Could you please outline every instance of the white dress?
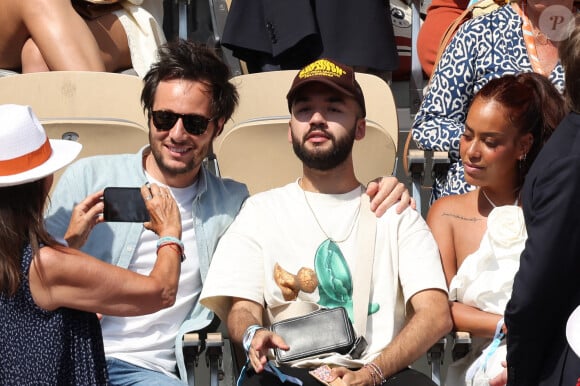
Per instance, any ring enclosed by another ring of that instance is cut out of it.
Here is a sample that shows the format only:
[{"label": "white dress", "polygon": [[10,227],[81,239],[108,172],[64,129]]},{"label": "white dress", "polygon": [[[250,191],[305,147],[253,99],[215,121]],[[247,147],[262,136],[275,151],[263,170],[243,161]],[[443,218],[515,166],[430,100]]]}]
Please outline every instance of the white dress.
[{"label": "white dress", "polygon": [[[519,262],[521,253],[524,248],[527,235],[523,213],[520,207],[513,205],[506,205],[492,209],[487,220],[487,229],[483,236],[478,250],[466,258],[459,268],[457,273],[450,283],[449,296],[450,300],[460,302],[467,305],[475,307],[487,312],[503,315],[507,303],[511,296],[514,276],[519,268]],[[446,381],[447,386],[466,385],[465,374],[468,368],[479,356],[484,348],[490,343],[490,339],[472,337],[472,344],[471,351],[463,358],[449,365]],[[489,360],[486,372],[490,377],[502,371],[501,361],[505,360],[506,349],[505,340]]]}]

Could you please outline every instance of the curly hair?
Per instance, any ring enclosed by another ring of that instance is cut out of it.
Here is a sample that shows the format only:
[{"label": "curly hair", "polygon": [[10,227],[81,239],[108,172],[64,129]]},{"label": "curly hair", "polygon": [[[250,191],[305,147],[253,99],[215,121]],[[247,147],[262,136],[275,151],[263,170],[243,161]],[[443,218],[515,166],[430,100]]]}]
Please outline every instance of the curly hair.
[{"label": "curly hair", "polygon": [[522,183],[531,165],[541,149],[567,112],[563,97],[549,80],[544,76],[532,72],[515,75],[507,75],[490,81],[476,94],[475,98],[482,98],[486,100],[493,100],[504,107],[509,122],[522,134],[532,133],[533,143],[524,160],[521,161],[519,170],[520,178]]}]

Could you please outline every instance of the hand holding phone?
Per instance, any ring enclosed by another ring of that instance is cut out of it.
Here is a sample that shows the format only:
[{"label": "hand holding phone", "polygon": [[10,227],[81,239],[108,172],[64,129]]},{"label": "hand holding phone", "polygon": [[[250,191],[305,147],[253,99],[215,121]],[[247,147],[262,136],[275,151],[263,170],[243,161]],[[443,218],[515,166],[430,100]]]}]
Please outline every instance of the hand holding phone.
[{"label": "hand holding phone", "polygon": [[126,187],[106,187],[103,195],[104,207],[104,220],[110,222],[146,222],[150,220],[150,216],[148,212],[141,194],[140,188]]}]

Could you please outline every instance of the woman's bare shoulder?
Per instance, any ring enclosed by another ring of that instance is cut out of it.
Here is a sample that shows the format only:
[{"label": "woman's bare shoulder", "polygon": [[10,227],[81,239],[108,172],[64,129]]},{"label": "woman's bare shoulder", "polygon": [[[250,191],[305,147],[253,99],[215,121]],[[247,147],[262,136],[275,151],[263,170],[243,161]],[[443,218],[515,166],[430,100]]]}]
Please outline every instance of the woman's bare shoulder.
[{"label": "woman's bare shoulder", "polygon": [[429,216],[449,216],[453,217],[460,216],[468,216],[473,215],[474,198],[473,192],[469,192],[461,195],[451,195],[440,198],[433,203],[428,213]]}]

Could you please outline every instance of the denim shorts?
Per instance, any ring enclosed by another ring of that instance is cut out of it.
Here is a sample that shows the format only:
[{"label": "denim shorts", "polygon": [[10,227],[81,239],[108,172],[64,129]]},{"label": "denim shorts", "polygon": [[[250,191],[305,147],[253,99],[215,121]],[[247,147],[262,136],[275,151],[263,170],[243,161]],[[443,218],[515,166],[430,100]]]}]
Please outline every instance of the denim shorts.
[{"label": "denim shorts", "polygon": [[183,386],[184,384],[181,380],[170,376],[164,373],[144,368],[115,358],[107,358],[107,365],[110,383],[113,386],[130,385],[139,386],[137,385],[148,386]]}]

